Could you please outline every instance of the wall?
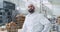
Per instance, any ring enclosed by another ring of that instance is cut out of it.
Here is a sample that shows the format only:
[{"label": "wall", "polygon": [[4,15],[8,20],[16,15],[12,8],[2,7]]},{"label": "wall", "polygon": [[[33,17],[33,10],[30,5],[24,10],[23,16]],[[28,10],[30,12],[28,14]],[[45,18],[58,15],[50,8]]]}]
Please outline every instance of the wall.
[{"label": "wall", "polygon": [[53,15],[60,16],[60,5],[53,5]]}]

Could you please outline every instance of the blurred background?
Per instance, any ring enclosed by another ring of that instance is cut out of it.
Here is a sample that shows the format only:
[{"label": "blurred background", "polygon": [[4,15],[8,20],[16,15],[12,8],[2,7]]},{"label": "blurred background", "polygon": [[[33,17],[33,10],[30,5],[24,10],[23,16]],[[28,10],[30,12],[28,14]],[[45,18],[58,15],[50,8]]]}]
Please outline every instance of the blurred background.
[{"label": "blurred background", "polygon": [[[25,19],[25,17],[29,13],[28,10],[27,10],[28,8],[27,8],[29,4],[32,3],[36,8],[35,10],[38,10],[36,12],[38,12],[44,14],[45,17],[47,17],[47,19],[49,19],[52,24],[52,29],[50,30],[50,32],[60,32],[60,0],[0,0],[0,27],[1,29],[0,30],[2,29],[3,30],[5,31],[6,30],[6,27],[7,25],[6,24],[9,24],[10,22],[15,22],[17,25],[16,25],[18,27],[18,29],[22,29],[22,25],[23,25]],[[5,30],[4,30],[5,29]],[[19,31],[20,31],[20,30]],[[2,31],[1,31],[2,32]]]}]

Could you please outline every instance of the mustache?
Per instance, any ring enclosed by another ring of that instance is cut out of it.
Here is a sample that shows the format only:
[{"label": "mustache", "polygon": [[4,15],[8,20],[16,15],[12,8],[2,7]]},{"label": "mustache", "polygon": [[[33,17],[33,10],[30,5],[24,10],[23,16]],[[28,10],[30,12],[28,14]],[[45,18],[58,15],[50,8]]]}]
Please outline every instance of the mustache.
[{"label": "mustache", "polygon": [[28,11],[31,13],[35,12],[34,11],[34,9],[29,9]]}]

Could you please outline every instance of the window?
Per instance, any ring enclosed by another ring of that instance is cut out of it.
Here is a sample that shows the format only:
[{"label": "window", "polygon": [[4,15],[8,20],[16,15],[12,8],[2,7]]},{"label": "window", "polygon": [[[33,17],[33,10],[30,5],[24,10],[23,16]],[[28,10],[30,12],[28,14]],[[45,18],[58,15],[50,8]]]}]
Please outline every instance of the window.
[{"label": "window", "polygon": [[0,19],[0,23],[3,23],[2,19],[1,21]]},{"label": "window", "polygon": [[5,12],[8,12],[10,10],[6,9],[5,8]]},{"label": "window", "polygon": [[2,16],[0,16],[0,19],[2,19]]},{"label": "window", "polygon": [[8,11],[8,15],[11,15],[10,11],[9,13]]},{"label": "window", "polygon": [[11,19],[11,16],[8,16],[6,17]]},{"label": "window", "polygon": [[2,15],[2,12],[0,12],[0,15]]}]

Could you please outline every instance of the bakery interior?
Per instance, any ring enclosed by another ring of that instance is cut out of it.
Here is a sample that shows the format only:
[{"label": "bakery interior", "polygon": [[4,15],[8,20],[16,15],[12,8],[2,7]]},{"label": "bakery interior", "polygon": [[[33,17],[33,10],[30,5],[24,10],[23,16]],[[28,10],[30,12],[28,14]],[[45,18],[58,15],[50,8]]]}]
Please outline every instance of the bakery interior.
[{"label": "bakery interior", "polygon": [[[60,31],[60,0],[0,0],[0,32],[7,32],[7,30],[11,29],[9,27],[11,27],[14,26],[16,30],[17,29],[18,32],[21,32],[21,29],[22,29],[23,23],[24,23],[26,15],[28,14],[27,7],[29,5],[29,3],[33,3],[36,6],[36,9],[37,11],[35,11],[44,14],[44,16],[51,22],[52,25],[52,28],[50,29],[50,32],[59,32]],[[10,25],[10,26],[9,25]],[[13,28],[12,29],[13,29]]]}]

